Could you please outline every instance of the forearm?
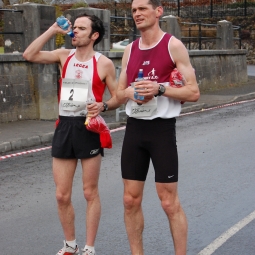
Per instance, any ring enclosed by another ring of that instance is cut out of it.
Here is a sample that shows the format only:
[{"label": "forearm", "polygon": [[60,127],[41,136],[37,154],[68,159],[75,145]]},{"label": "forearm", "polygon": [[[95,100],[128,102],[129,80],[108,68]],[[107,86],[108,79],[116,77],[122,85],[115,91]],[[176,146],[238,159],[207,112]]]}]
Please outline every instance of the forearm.
[{"label": "forearm", "polygon": [[[116,97],[119,104],[126,104],[127,102],[130,98],[131,94],[130,94],[128,89],[127,88],[125,89],[118,89],[117,92]],[[132,93],[132,97],[133,95],[135,93]]]},{"label": "forearm", "polygon": [[44,61],[40,57],[40,52],[44,46],[52,37],[56,35],[57,31],[55,30],[53,26],[52,25],[49,29],[36,39],[29,45],[23,54],[23,56],[26,60],[36,62]]},{"label": "forearm", "polygon": [[108,109],[110,110],[114,110],[120,107],[121,103],[118,101],[116,96],[113,97],[106,102],[108,105]]},{"label": "forearm", "polygon": [[198,87],[199,86],[191,86],[187,85],[180,88],[174,88],[170,86],[166,87],[166,90],[163,96],[169,97],[174,99],[177,100],[191,102],[195,102],[199,99],[200,95],[200,93]]}]

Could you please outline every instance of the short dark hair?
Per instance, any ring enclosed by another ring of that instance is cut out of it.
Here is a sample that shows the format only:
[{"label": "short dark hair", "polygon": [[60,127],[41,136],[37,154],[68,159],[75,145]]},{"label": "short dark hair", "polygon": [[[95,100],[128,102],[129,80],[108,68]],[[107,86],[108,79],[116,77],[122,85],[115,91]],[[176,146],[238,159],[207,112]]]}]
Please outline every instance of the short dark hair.
[{"label": "short dark hair", "polygon": [[[154,9],[157,7],[162,6],[161,1],[159,0],[148,0],[148,4],[152,5]],[[133,3],[133,0],[132,1]]]},{"label": "short dark hair", "polygon": [[105,29],[103,23],[101,19],[94,15],[92,15],[85,13],[81,13],[83,14],[79,14],[76,18],[86,17],[91,20],[91,26],[92,30],[89,36],[91,37],[95,32],[98,32],[99,36],[94,43],[94,46],[100,42],[104,36],[105,34]]},{"label": "short dark hair", "polygon": [[159,0],[149,0],[148,3],[152,5],[154,9],[157,7],[162,6],[161,3],[161,1]]}]

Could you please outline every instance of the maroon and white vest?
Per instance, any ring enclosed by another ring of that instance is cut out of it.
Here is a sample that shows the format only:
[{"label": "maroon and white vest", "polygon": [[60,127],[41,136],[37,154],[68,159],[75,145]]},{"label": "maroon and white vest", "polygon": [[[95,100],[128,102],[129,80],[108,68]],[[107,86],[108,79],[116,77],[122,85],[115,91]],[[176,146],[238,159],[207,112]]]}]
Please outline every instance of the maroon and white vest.
[{"label": "maroon and white vest", "polygon": [[[164,84],[165,86],[169,86],[169,80],[170,74],[175,67],[175,64],[172,58],[171,54],[169,50],[169,46],[172,36],[172,35],[165,33],[156,45],[152,47],[144,49],[144,48],[140,49],[140,42],[141,38],[136,40],[132,42],[126,71],[127,77],[128,86],[137,79],[139,69],[143,69],[144,77],[145,80],[149,80]],[[164,118],[171,118],[175,117],[179,115],[181,110],[181,105],[179,101],[164,96],[160,96],[155,98],[157,106],[157,109],[152,116],[140,117],[136,117],[139,118],[145,119]],[[126,106],[126,113],[130,117],[133,100],[129,100]]]}]

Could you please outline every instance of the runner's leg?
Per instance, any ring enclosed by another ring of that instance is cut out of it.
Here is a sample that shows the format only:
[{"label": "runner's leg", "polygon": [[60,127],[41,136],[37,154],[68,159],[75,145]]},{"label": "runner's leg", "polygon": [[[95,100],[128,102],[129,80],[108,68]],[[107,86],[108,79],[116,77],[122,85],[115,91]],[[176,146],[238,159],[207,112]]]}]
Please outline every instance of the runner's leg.
[{"label": "runner's leg", "polygon": [[141,203],[142,202],[144,183],[143,181],[138,181],[123,179],[124,185],[124,200],[123,198],[124,206],[124,219],[129,242],[132,255],[144,255],[143,248],[143,240],[142,235],[144,227],[144,220]]},{"label": "runner's leg", "polygon": [[102,155],[98,155],[95,157],[81,160],[83,172],[83,188],[84,196],[87,202],[86,217],[86,244],[89,246],[94,246],[94,244],[99,224],[101,213],[101,206],[98,188],[98,184]]},{"label": "runner's leg", "polygon": [[173,239],[175,250],[175,255],[185,255],[187,248],[187,232],[188,226],[186,217],[184,212],[181,206],[178,196],[177,187],[178,183],[177,182],[173,183],[156,183],[156,187],[159,198],[160,198],[162,207],[166,214],[168,218],[171,232]]},{"label": "runner's leg", "polygon": [[56,186],[56,197],[58,209],[58,213],[61,224],[63,229],[64,235],[66,240],[69,241],[75,240],[75,224],[74,226],[75,215],[73,207],[71,200],[72,188],[73,179],[77,164],[77,159],[65,159],[53,158],[53,173],[54,179]]}]

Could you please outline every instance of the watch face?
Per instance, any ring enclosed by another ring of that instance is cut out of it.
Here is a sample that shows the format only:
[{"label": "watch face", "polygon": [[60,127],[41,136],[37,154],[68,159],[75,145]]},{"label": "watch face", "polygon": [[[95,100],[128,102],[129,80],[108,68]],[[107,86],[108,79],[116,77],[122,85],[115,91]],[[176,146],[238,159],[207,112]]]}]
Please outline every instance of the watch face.
[{"label": "watch face", "polygon": [[108,110],[108,105],[105,103],[103,103],[104,107],[104,111]]},{"label": "watch face", "polygon": [[164,93],[165,91],[165,87],[162,85],[160,85],[160,89],[159,87],[160,92]]}]

